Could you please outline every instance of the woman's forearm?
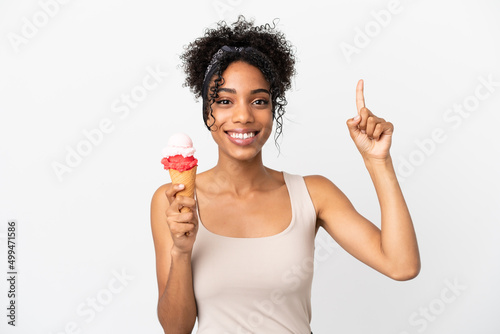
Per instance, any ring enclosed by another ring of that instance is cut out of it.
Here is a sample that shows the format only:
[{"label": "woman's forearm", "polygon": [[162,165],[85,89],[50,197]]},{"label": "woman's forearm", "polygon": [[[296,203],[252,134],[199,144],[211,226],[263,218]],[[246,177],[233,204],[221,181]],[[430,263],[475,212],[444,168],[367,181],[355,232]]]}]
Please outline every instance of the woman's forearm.
[{"label": "woman's forearm", "polygon": [[403,280],[410,279],[416,276],[420,269],[420,259],[417,241],[411,217],[396,176],[396,175],[390,155],[387,159],[381,160],[371,160],[365,159],[365,164],[369,172],[378,196],[381,212],[381,248],[387,259],[391,269],[391,277],[398,280]]},{"label": "woman's forearm", "polygon": [[173,333],[190,334],[194,326],[197,314],[196,306],[193,288],[193,284],[191,264],[191,254],[178,253],[172,249],[171,254],[171,263],[169,275],[165,290],[159,300],[158,307],[158,314],[159,320],[166,334]]}]

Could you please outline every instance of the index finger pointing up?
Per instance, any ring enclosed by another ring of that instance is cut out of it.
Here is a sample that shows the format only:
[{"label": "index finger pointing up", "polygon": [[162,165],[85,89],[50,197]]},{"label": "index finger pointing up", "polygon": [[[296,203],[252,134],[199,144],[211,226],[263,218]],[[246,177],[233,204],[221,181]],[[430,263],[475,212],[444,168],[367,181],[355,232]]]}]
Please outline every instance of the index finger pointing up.
[{"label": "index finger pointing up", "polygon": [[356,89],[356,103],[358,115],[360,114],[360,110],[364,107],[365,107],[364,95],[363,90],[364,92],[364,83],[362,79],[361,78],[358,82]]}]

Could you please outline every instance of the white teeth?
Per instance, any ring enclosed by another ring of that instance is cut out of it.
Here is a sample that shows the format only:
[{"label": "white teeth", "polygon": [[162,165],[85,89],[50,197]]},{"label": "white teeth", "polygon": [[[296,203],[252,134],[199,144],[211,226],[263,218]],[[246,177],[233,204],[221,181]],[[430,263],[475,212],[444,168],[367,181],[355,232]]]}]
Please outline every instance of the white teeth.
[{"label": "white teeth", "polygon": [[246,133],[236,133],[232,132],[234,133],[230,133],[230,135],[232,138],[239,139],[247,139],[255,136],[255,134],[254,132]]}]

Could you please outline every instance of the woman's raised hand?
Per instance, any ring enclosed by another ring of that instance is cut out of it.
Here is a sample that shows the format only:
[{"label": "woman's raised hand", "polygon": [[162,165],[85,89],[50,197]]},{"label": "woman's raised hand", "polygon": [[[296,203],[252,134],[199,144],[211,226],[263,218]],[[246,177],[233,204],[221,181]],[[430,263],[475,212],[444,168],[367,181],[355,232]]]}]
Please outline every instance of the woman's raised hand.
[{"label": "woman's raised hand", "polygon": [[[176,193],[184,189],[184,186],[179,184],[172,184],[170,188],[166,191],[166,195],[170,204],[170,205],[166,211],[167,223],[168,224],[173,242],[173,250],[182,253],[191,253],[198,229],[198,219],[196,207],[196,202],[193,198],[182,196],[176,196]],[[182,207],[188,207],[190,211],[181,213]]]},{"label": "woman's raised hand", "polygon": [[364,95],[363,93],[364,85],[363,80],[359,80],[356,89],[356,96],[357,116],[346,121],[350,135],[359,151],[362,155],[364,159],[386,160],[389,156],[389,151],[391,144],[392,135],[394,128],[392,123],[386,121],[382,118],[375,116],[370,110],[365,107]]}]

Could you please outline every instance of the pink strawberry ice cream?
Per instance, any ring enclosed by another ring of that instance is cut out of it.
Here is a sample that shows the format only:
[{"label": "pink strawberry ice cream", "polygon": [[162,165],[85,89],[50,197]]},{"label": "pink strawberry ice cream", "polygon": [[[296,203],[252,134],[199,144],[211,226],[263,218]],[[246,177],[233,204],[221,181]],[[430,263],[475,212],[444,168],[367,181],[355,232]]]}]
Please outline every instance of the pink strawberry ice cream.
[{"label": "pink strawberry ice cream", "polygon": [[163,151],[163,158],[161,161],[165,169],[174,169],[180,172],[186,171],[191,169],[197,165],[198,161],[193,155],[196,150],[194,149],[192,141],[189,136],[183,133],[178,133],[171,136],[168,141],[167,146]]}]

